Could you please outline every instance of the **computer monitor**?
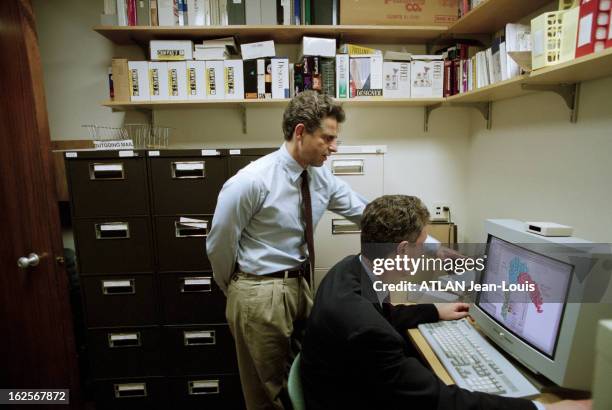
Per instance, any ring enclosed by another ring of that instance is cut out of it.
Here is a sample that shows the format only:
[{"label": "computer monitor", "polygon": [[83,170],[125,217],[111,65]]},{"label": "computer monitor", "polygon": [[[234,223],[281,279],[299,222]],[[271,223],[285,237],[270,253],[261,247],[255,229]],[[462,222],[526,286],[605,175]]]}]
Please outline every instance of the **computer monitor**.
[{"label": "computer monitor", "polygon": [[558,238],[544,237],[526,232],[522,222],[513,220],[488,220],[485,224],[487,235],[487,262],[480,278],[481,285],[501,284],[504,280],[507,284],[536,283],[535,290],[528,292],[480,292],[470,312],[482,331],[498,346],[534,372],[543,375],[561,387],[590,391],[594,365],[594,344],[597,321],[603,318],[612,317],[612,303],[580,303],[581,297],[592,286],[591,282],[596,276],[600,281],[609,272],[598,275],[599,264],[584,266],[577,266],[583,259],[575,255],[588,253],[590,242],[577,238]]}]

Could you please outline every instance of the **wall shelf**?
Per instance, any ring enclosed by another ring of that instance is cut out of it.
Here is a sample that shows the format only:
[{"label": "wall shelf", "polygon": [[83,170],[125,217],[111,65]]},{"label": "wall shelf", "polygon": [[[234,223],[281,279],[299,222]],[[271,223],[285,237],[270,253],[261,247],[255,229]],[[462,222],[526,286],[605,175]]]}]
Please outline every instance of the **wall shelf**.
[{"label": "wall shelf", "polygon": [[550,0],[486,0],[465,15],[450,26],[448,30],[449,33],[478,34],[492,33],[503,28],[507,22],[515,22],[544,6],[550,2]]},{"label": "wall shelf", "polygon": [[148,47],[148,41],[158,39],[188,39],[199,41],[204,39],[228,36],[236,36],[239,42],[248,42],[266,40],[273,40],[278,43],[299,43],[304,35],[332,37],[349,42],[394,44],[399,43],[422,43],[433,40],[447,31],[447,27],[441,26],[335,26],[318,25],[296,26],[263,25],[257,26],[236,25],[238,26],[197,27],[149,26],[94,26],[94,30],[116,44],[123,45],[135,44]]},{"label": "wall shelf", "polygon": [[[205,108],[246,107],[244,108],[257,107],[284,107],[289,101],[289,99],[275,100],[267,99],[269,100],[223,100],[179,101],[132,101],[128,102],[106,101],[101,104],[116,111],[137,110],[150,110],[158,108],[167,109],[178,108],[182,109],[187,108]],[[340,100],[343,105],[359,107],[422,107],[437,104],[445,101],[445,98],[419,99],[395,99],[373,98],[356,98],[347,100]]]}]

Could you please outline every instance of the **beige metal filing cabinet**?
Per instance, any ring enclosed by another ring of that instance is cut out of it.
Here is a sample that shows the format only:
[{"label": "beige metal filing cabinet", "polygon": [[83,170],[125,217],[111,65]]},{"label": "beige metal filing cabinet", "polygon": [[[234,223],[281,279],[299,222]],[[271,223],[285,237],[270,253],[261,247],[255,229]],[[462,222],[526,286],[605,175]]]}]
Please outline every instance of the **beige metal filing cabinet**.
[{"label": "beige metal filing cabinet", "polygon": [[[372,200],[384,194],[383,186],[384,180],[384,155],[386,151],[386,146],[341,146],[338,153],[331,156],[325,165],[331,169],[333,174],[347,182],[353,190],[365,196],[368,200]],[[359,253],[360,245],[360,231],[358,226],[345,218],[330,211],[326,211],[319,223],[315,232],[315,252],[316,256],[315,277],[315,289],[330,268],[347,255]]]}]

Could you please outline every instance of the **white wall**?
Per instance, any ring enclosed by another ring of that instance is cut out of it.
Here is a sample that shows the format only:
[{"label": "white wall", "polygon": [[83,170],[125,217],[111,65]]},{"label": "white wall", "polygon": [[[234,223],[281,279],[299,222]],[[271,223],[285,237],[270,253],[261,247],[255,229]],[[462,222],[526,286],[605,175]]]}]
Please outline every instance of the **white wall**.
[{"label": "white wall", "polygon": [[569,122],[569,111],[561,98],[553,93],[539,93],[519,98],[494,103],[492,129],[488,132],[480,115],[472,114],[472,135],[469,141],[467,213],[467,238],[473,241],[483,240],[483,220],[490,217],[538,221],[552,221],[574,226],[576,236],[595,241],[612,242],[612,115],[610,100],[612,93],[612,78],[582,83],[578,121],[575,125]]}]

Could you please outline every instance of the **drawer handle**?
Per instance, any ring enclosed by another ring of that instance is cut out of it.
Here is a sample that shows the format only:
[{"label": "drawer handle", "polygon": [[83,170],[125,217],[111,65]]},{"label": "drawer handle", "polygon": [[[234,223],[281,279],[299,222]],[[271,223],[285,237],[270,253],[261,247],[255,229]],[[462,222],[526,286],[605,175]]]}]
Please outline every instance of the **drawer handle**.
[{"label": "drawer handle", "polygon": [[140,397],[147,397],[147,392],[146,383],[125,383],[121,384],[114,384],[114,390],[115,398],[119,399],[123,398]]},{"label": "drawer handle", "polygon": [[180,293],[199,292],[211,292],[212,288],[212,277],[190,277],[188,278],[182,278]]},{"label": "drawer handle", "polygon": [[135,294],[135,279],[130,279],[128,280],[102,280],[102,291],[104,295],[118,295]]},{"label": "drawer handle", "polygon": [[141,336],[139,331],[134,333],[108,333],[108,344],[110,348],[133,347],[137,347],[141,346]]},{"label": "drawer handle", "polygon": [[361,231],[358,225],[352,222],[345,219],[332,219],[331,226],[332,224],[332,235],[347,234],[357,234],[361,232]]},{"label": "drawer handle", "polygon": [[332,160],[331,168],[334,175],[364,175],[364,159],[355,159],[347,160],[345,159],[341,160]]},{"label": "drawer handle", "polygon": [[105,223],[95,224],[96,239],[126,239],[130,237],[129,224],[126,222],[109,222]]},{"label": "drawer handle", "polygon": [[89,170],[90,180],[121,180],[125,179],[124,167],[123,163],[90,163]]},{"label": "drawer handle", "polygon": [[175,221],[175,234],[177,238],[198,237],[206,237],[208,234],[208,221],[203,221],[195,222],[187,222]]},{"label": "drawer handle", "polygon": [[184,341],[185,346],[210,345],[216,345],[216,335],[214,330],[212,331],[183,331]]},{"label": "drawer handle", "polygon": [[194,380],[192,381],[188,381],[188,391],[189,395],[217,394],[221,393],[220,392],[219,384],[219,380]]},{"label": "drawer handle", "polygon": [[172,179],[182,179],[205,178],[205,161],[184,161],[182,162],[172,162],[171,165]]}]

